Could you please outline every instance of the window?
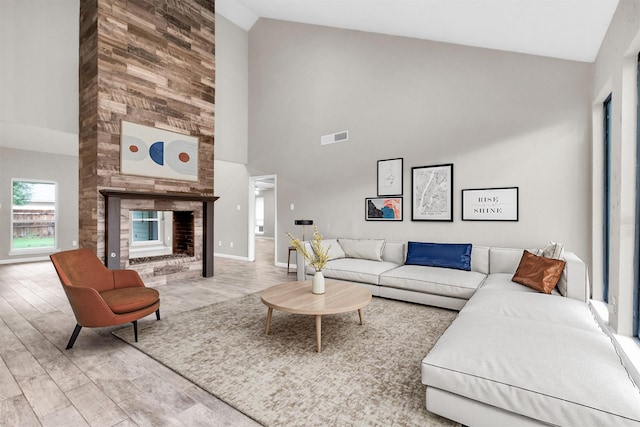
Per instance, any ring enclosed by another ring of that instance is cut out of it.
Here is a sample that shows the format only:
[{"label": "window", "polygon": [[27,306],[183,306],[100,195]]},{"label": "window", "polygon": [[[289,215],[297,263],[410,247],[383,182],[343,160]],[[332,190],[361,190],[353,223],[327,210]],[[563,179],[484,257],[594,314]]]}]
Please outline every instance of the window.
[{"label": "window", "polygon": [[132,241],[135,243],[158,243],[162,241],[159,238],[160,231],[159,228],[159,221],[160,217],[158,211],[132,211],[131,213],[133,222],[132,231]]},{"label": "window", "polygon": [[255,234],[264,234],[264,197],[255,197]]},{"label": "window", "polygon": [[56,231],[57,227],[56,210],[56,184],[52,182],[47,182],[13,179],[12,184],[12,242],[11,251],[41,251],[56,248]]},{"label": "window", "polygon": [[603,102],[603,146],[604,150],[603,155],[603,278],[603,301],[608,303],[609,297],[609,262],[610,256],[609,252],[610,244],[610,202],[611,180],[611,137],[610,133],[611,127],[611,95]]},{"label": "window", "polygon": [[130,258],[172,254],[172,249],[171,239],[172,237],[172,212],[168,211],[131,211],[131,223]]},{"label": "window", "polygon": [[[633,312],[633,335],[640,338],[640,101],[637,104],[636,129],[637,130],[636,137],[636,207],[635,230],[635,242],[634,267],[635,271],[634,284],[634,293],[633,297],[635,302]],[[640,54],[638,57],[637,82],[636,88],[638,96],[637,99],[640,100]]]}]

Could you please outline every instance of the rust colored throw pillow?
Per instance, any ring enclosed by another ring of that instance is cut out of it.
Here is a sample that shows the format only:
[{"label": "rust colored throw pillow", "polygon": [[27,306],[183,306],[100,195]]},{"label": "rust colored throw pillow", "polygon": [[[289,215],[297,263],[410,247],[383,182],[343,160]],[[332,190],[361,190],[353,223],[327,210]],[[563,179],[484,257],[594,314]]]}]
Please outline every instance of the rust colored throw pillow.
[{"label": "rust colored throw pillow", "polygon": [[511,281],[522,284],[543,293],[550,294],[558,282],[564,269],[566,262],[562,260],[553,259],[535,255],[525,249],[518,267]]}]

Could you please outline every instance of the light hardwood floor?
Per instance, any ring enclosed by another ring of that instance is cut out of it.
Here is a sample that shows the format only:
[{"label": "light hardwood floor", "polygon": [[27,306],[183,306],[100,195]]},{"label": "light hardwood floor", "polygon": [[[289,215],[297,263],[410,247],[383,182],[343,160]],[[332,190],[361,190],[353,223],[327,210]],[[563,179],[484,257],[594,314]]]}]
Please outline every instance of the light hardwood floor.
[{"label": "light hardwood floor", "polygon": [[[74,317],[51,262],[0,265],[0,426],[201,426],[252,426],[256,423],[159,363],[113,336],[110,332],[121,327],[95,329],[83,328],[73,350],[64,350],[75,324]],[[286,269],[273,266],[273,240],[257,239],[256,244],[256,262],[248,262],[216,257],[213,278],[200,278],[158,287],[161,297],[161,314],[164,319],[171,315],[262,290],[274,284],[295,279],[295,274],[287,274]],[[138,323],[156,322],[152,314]],[[144,330],[138,338],[144,340]]]}]

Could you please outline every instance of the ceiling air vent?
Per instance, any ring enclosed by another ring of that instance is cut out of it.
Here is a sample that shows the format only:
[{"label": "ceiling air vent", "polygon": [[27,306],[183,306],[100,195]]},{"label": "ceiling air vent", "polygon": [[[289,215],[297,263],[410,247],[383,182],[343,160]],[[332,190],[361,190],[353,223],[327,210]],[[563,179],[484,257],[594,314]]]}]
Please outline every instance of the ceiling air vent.
[{"label": "ceiling air vent", "polygon": [[348,131],[342,131],[344,132],[340,132],[332,134],[321,136],[321,145],[325,145],[340,142],[347,141],[348,139]]}]

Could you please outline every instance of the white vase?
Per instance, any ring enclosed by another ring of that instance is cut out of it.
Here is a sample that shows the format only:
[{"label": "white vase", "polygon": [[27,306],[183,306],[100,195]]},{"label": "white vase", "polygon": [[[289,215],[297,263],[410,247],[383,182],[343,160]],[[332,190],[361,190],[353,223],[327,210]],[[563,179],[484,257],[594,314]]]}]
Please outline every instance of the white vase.
[{"label": "white vase", "polygon": [[325,292],[325,280],[322,271],[316,271],[313,277],[312,284],[312,293],[315,294],[324,294]]}]

